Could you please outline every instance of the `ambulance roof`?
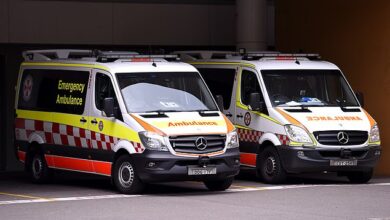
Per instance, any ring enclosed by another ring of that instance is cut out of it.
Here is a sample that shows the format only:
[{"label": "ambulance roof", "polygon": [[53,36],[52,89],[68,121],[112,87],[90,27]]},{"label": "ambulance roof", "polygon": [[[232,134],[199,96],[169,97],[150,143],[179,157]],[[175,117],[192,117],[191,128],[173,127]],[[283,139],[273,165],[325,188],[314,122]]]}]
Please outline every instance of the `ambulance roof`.
[{"label": "ambulance roof", "polygon": [[22,53],[25,61],[22,65],[29,66],[42,66],[83,67],[101,69],[114,73],[133,72],[192,72],[197,71],[194,67],[186,63],[180,62],[177,55],[141,55],[135,52],[115,52],[111,51],[107,52],[86,50],[35,50],[31,51],[26,51]]},{"label": "ambulance roof", "polygon": [[260,71],[262,70],[293,69],[340,69],[335,64],[322,60],[318,54],[287,54],[271,51],[251,52],[243,54],[239,54],[238,52],[224,51],[178,51],[173,53],[179,55],[181,59],[194,65],[219,64],[224,65],[229,64],[233,64],[250,67]]}]

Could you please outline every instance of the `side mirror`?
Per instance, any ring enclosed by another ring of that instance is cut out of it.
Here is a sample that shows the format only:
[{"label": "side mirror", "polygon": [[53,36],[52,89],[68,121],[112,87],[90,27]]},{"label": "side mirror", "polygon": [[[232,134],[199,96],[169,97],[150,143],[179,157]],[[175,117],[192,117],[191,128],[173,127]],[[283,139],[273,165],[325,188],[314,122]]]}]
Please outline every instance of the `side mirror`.
[{"label": "side mirror", "polygon": [[251,93],[249,97],[249,105],[251,109],[251,110],[256,111],[262,111],[262,104],[260,100],[261,100],[260,95],[259,93]]},{"label": "side mirror", "polygon": [[223,96],[221,95],[216,95],[215,98],[216,101],[219,109],[221,110],[219,111],[223,111],[224,109],[224,105]]},{"label": "side mirror", "polygon": [[362,108],[363,106],[364,108],[364,96],[362,92],[355,92],[355,94]]},{"label": "side mirror", "polygon": [[114,98],[110,97],[104,99],[103,110],[106,117],[115,117],[114,108]]}]

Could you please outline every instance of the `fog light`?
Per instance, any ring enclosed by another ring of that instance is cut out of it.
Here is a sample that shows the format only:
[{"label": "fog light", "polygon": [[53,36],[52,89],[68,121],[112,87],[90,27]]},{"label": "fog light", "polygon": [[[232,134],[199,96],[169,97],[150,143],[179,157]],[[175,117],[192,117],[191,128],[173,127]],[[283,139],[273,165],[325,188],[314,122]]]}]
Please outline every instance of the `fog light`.
[{"label": "fog light", "polygon": [[157,164],[154,162],[149,162],[147,165],[148,168],[151,168],[156,167]]},{"label": "fog light", "polygon": [[240,164],[240,160],[239,159],[235,159],[234,161],[236,165]]},{"label": "fog light", "polygon": [[303,151],[298,151],[297,154],[298,157],[304,157],[305,155]]},{"label": "fog light", "polygon": [[376,155],[374,156],[380,156],[381,155],[381,151],[380,150],[376,150],[374,154]]}]

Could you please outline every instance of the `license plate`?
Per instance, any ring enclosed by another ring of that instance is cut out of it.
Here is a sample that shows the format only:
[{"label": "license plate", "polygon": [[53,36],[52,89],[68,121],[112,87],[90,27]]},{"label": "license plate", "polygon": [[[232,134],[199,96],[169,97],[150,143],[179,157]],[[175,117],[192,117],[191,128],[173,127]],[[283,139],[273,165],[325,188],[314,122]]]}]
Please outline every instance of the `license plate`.
[{"label": "license plate", "polygon": [[357,166],[357,160],[330,160],[330,166]]},{"label": "license plate", "polygon": [[217,173],[217,171],[216,167],[188,167],[188,175],[213,175]]}]

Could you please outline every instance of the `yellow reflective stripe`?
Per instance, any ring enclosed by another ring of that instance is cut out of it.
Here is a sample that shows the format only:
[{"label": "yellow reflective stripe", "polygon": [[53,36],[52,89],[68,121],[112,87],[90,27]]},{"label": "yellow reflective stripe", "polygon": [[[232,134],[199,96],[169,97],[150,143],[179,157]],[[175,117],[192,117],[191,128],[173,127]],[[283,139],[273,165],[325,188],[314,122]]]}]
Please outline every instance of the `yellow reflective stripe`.
[{"label": "yellow reflective stripe", "polygon": [[94,64],[86,64],[72,63],[68,63],[50,62],[24,62],[20,65],[25,66],[52,66],[71,67],[77,67],[90,68],[101,69],[107,71],[110,69],[102,65]]},{"label": "yellow reflective stripe", "polygon": [[[16,113],[18,118],[21,118],[34,120],[38,120],[56,123],[63,124],[86,129],[107,135],[136,142],[140,142],[140,140],[137,132],[126,126],[122,124],[111,121],[106,119],[95,117],[89,117],[81,115],[68,114],[64,113],[46,112],[41,111],[21,110],[17,110]],[[98,121],[102,121],[104,126],[102,131],[99,130],[99,126],[90,125],[89,127],[86,125],[90,124],[90,121],[96,118]],[[80,120],[83,116],[88,122],[81,125]]]},{"label": "yellow reflective stripe", "polygon": [[239,106],[237,102],[237,107],[242,108],[240,109],[246,110],[261,117],[269,120],[277,124],[282,125],[283,125],[282,123],[275,119],[269,116],[259,112],[248,110],[248,107],[240,103],[240,104]]},{"label": "yellow reflective stripe", "polygon": [[381,141],[376,141],[378,142],[369,142],[369,145],[380,145],[381,143]]},{"label": "yellow reflective stripe", "polygon": [[255,130],[249,127],[244,126],[236,124],[235,123],[235,127],[242,129],[251,130]]},{"label": "yellow reflective stripe", "polygon": [[242,62],[198,62],[194,61],[196,62],[188,62],[189,64],[196,65],[238,65],[248,67],[254,69],[256,69],[256,66],[253,64]]},{"label": "yellow reflective stripe", "polygon": [[[98,124],[94,125],[91,124],[89,128],[92,131],[99,133],[103,133],[103,134],[115,137],[122,139],[128,140],[140,143],[141,142],[138,133],[125,125],[103,118],[93,117],[89,117],[89,120],[92,120],[96,118],[98,122]],[[103,123],[103,129],[101,132],[99,129],[99,122],[102,121]]]}]

